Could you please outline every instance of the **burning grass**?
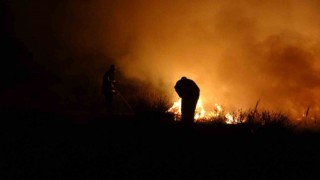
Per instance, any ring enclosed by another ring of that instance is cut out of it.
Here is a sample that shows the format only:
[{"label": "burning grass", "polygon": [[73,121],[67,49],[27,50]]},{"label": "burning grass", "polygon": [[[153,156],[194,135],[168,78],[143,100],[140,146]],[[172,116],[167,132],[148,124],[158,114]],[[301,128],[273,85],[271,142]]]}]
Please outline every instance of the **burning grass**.
[{"label": "burning grass", "polygon": [[[194,120],[195,118],[195,123],[208,124],[228,124],[232,125],[243,124],[252,126],[267,127],[272,127],[291,128],[298,127],[302,124],[306,125],[308,123],[300,123],[305,121],[298,122],[291,119],[285,114],[281,112],[277,112],[268,110],[258,110],[258,106],[260,102],[259,99],[253,109],[244,110],[240,109],[234,112],[227,112],[218,104],[213,104],[211,110],[205,110],[201,99],[199,99],[196,109],[195,115]],[[172,114],[174,117],[174,121],[180,121],[181,117],[181,99],[180,99],[174,103],[166,112]],[[315,128],[309,126],[308,129]],[[306,128],[306,126],[303,127]]]},{"label": "burning grass", "polygon": [[[195,115],[195,124],[204,124],[211,125],[216,124],[235,125],[244,124],[252,126],[277,127],[292,127],[294,126],[292,122],[288,116],[280,112],[275,112],[267,110],[258,111],[257,106],[253,109],[244,110],[240,109],[235,112],[227,112],[218,104],[212,104],[212,110],[206,110],[203,105],[201,99],[199,99],[196,110]],[[159,119],[166,117],[166,120],[175,121],[180,121],[181,117],[181,99],[173,103],[173,105],[169,103],[167,96],[162,96],[158,93],[154,92],[152,93],[144,93],[136,94],[136,99],[138,103],[133,106],[139,115],[147,115]]]},{"label": "burning grass", "polygon": [[[292,129],[300,128],[309,129],[320,129],[320,128],[316,128],[315,123],[310,126],[311,122],[317,122],[317,121],[309,117],[305,117],[305,120],[296,120],[296,118],[290,117],[282,112],[270,111],[272,110],[258,108],[260,101],[259,99],[254,107],[246,110],[240,109],[230,112],[226,111],[224,107],[214,102],[210,105],[207,101],[204,106],[203,99],[200,98],[197,105],[194,120],[195,118],[195,124],[209,125],[216,125],[214,124],[241,126],[243,125],[253,127],[283,128]],[[135,83],[140,85],[128,88],[123,88],[123,95],[128,101],[137,119],[146,120],[149,122],[155,121],[162,122],[179,122],[181,118],[181,98],[174,102],[170,102],[169,95],[163,92],[155,90],[157,89],[142,83]],[[129,111],[126,107],[122,111]]]}]

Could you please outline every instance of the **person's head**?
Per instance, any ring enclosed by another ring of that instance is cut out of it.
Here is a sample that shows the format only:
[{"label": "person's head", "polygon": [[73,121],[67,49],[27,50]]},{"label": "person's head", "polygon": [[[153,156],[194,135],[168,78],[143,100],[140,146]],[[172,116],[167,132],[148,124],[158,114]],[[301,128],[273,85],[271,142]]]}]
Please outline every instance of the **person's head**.
[{"label": "person's head", "polygon": [[184,80],[183,81],[188,79],[184,76],[180,78],[182,79],[180,80]]},{"label": "person's head", "polygon": [[111,67],[109,68],[111,71],[115,71],[116,69],[115,65],[113,64],[109,66]]}]

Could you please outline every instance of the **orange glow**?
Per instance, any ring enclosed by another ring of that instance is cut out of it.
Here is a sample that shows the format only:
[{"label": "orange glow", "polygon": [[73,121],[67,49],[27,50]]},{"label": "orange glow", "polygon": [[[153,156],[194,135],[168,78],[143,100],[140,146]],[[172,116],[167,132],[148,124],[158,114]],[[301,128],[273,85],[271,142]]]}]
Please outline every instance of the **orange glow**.
[{"label": "orange glow", "polygon": [[[198,84],[201,91],[203,107],[196,115],[199,120],[212,112],[216,113],[214,103],[219,102],[232,111],[237,108],[248,109],[252,107],[258,98],[264,102],[260,108],[272,111],[280,111],[295,119],[305,112],[307,107],[312,107],[307,119],[314,116],[317,120],[320,116],[320,40],[319,1],[314,0],[294,1],[287,0],[283,1],[272,0],[256,1],[236,1],[231,0],[217,1],[208,0],[196,1],[161,1],[157,0],[141,1],[131,1],[127,0],[111,1],[97,0],[93,1],[65,2],[43,15],[43,11],[33,10],[34,6],[38,9],[48,9],[45,3],[31,2],[25,7],[13,5],[9,11],[13,19],[20,19],[11,26],[14,39],[20,40],[30,53],[35,55],[31,62],[40,65],[35,67],[43,68],[52,75],[70,81],[62,84],[69,84],[70,88],[57,88],[54,83],[50,83],[49,89],[59,97],[59,104],[65,102],[65,96],[72,94],[71,85],[75,87],[86,78],[89,90],[100,86],[102,76],[106,68],[112,63],[116,64],[122,76],[131,80],[123,83],[131,83],[138,87],[139,83],[147,84],[162,92],[175,101],[177,97],[171,97],[174,92],[173,86],[177,80],[184,76],[192,79]],[[228,119],[228,123],[234,122],[237,114],[227,115],[226,109],[222,109],[224,117]],[[29,37],[37,31],[35,39]],[[91,94],[87,98],[94,97],[98,94]]]}]

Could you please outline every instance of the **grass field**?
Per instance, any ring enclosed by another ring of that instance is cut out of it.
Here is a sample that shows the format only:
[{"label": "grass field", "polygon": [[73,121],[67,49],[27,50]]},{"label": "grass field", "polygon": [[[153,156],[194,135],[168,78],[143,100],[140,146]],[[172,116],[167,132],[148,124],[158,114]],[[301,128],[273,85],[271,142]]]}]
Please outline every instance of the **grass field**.
[{"label": "grass field", "polygon": [[178,122],[173,122],[173,115],[157,112],[156,110],[134,115],[115,116],[113,117],[102,114],[87,117],[87,121],[77,122],[75,118],[80,117],[47,112],[29,111],[13,111],[7,110],[2,113],[7,121],[2,121],[1,131],[2,137],[2,162],[1,168],[6,179],[170,179],[279,179],[317,179],[320,159],[319,134],[311,131],[292,131],[292,127],[284,126],[283,122],[263,126],[252,123],[246,123],[235,125],[229,125],[222,123],[196,124],[192,127],[184,127]]}]

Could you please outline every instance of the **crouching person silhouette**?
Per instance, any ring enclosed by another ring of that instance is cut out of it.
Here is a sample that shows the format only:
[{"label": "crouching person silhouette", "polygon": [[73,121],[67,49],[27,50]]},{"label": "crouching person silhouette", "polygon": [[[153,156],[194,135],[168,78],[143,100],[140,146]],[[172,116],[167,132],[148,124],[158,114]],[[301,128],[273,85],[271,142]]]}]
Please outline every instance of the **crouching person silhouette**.
[{"label": "crouching person silhouette", "polygon": [[199,98],[200,90],[196,83],[192,80],[185,77],[183,77],[178,81],[177,82],[175,86],[175,89],[180,98],[182,99],[181,104],[182,120],[181,120],[183,124],[190,125],[194,122],[195,109],[196,109],[197,102]]}]

